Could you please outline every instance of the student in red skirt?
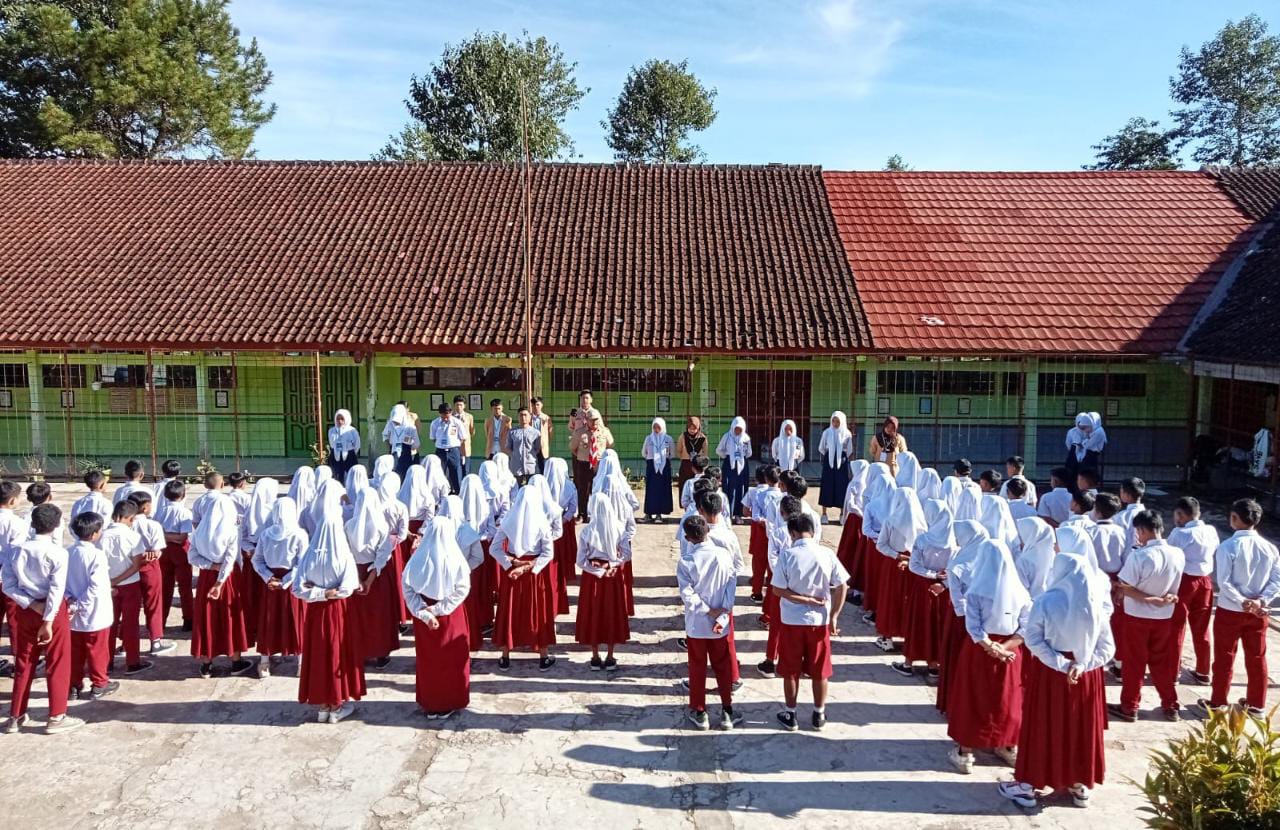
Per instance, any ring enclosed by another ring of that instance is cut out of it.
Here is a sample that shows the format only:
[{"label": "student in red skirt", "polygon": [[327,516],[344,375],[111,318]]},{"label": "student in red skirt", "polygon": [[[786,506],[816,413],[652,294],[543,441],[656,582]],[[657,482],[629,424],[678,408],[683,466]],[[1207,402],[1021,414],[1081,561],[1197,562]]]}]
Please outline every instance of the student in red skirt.
[{"label": "student in red skirt", "polygon": [[1009,548],[1001,541],[989,539],[979,544],[974,555],[972,580],[964,592],[966,635],[957,655],[953,686],[948,693],[948,734],[956,743],[948,758],[958,771],[967,775],[972,771],[975,749],[990,749],[1011,766],[1016,760],[1016,746],[1022,713],[1021,658],[1021,632],[1031,605],[1030,597],[1018,577]]},{"label": "student in red skirt", "polygon": [[610,498],[614,516],[622,524],[622,534],[621,545],[627,553],[627,558],[622,564],[620,575],[625,589],[626,609],[628,616],[634,616],[635,612],[633,587],[634,583],[633,566],[630,556],[631,547],[637,531],[635,513],[637,505],[636,498],[625,478],[616,466],[616,456],[611,460],[608,454],[613,450],[607,450],[605,458],[600,465],[604,469],[618,469],[618,473],[597,479],[598,486],[593,492],[603,493]]},{"label": "student in red skirt", "polygon": [[193,615],[192,571],[188,556],[190,534],[193,532],[191,511],[183,504],[186,492],[185,483],[176,479],[166,483],[156,502],[154,518],[163,528],[165,539],[165,546],[160,562],[161,571],[162,615],[166,620],[173,603],[173,591],[177,590],[182,620],[181,627],[183,631],[192,631]]},{"label": "student in red skirt", "polygon": [[[241,580],[241,598],[244,611],[246,635],[250,644],[257,644],[257,628],[261,613],[261,605],[266,591],[264,583],[258,578],[252,561],[259,534],[270,518],[272,509],[278,497],[279,485],[275,478],[265,477],[256,481],[251,492],[248,505],[241,517],[241,550],[243,555],[237,575]],[[259,660],[259,668],[270,662]]]},{"label": "student in red skirt", "polygon": [[946,502],[937,498],[926,500],[921,507],[927,528],[918,536],[912,548],[907,569],[907,599],[904,640],[902,646],[903,660],[892,664],[892,669],[905,676],[914,676],[913,663],[924,662],[929,679],[937,680],[940,673],[943,628],[951,609],[945,594],[943,576],[952,556],[958,548],[955,540],[952,513]]},{"label": "student in red skirt", "polygon": [[941,712],[946,713],[949,693],[956,670],[958,656],[962,645],[967,638],[965,631],[965,592],[972,581],[975,558],[981,543],[989,538],[983,526],[977,520],[956,520],[952,526],[957,548],[950,560],[943,576],[950,608],[944,616],[940,657],[941,661],[936,707]]},{"label": "student in red skirt", "polygon": [[[467,599],[467,617],[470,629],[470,650],[474,652],[482,646],[486,629],[492,630],[494,618],[494,598],[497,585],[496,581],[497,563],[488,555],[489,541],[496,529],[490,501],[485,492],[480,477],[474,473],[463,478],[460,490],[462,506],[462,519],[458,526],[456,538],[470,569],[470,588]],[[573,507],[576,512],[576,502]]]},{"label": "student in red skirt", "polygon": [[1038,789],[1068,789],[1076,806],[1088,806],[1091,788],[1103,783],[1105,768],[1103,733],[1106,728],[1103,666],[1114,656],[1115,648],[1110,629],[1111,602],[1109,582],[1100,578],[1084,556],[1062,552],[1054,558],[1049,588],[1033,601],[1023,632],[1028,659],[1014,780],[999,783],[999,794],[1024,807],[1035,807]]},{"label": "student in red skirt", "polygon": [[770,464],[761,464],[756,471],[756,485],[748,490],[743,499],[744,515],[750,520],[749,546],[748,550],[751,564],[751,578],[750,585],[752,601],[758,603],[763,602],[763,588],[767,581],[767,552],[768,544],[766,526],[767,507],[765,500],[770,492],[778,492],[778,467]]},{"label": "student in red skirt", "polygon": [[188,558],[193,568],[199,571],[194,601],[195,616],[191,644],[191,654],[198,662],[200,677],[212,676],[213,661],[219,656],[226,655],[232,659],[231,674],[245,674],[254,667],[254,662],[242,659],[242,653],[248,646],[237,580],[232,578],[240,555],[240,539],[236,507],[228,495],[218,493],[208,501],[200,523],[192,537]]},{"label": "student in red skirt", "polygon": [[561,508],[562,533],[554,542],[557,582],[557,614],[568,613],[569,607],[568,583],[576,580],[577,547],[576,526],[578,503],[576,486],[569,477],[568,466],[563,458],[547,458],[544,467],[544,473],[551,498]]},{"label": "student in red skirt", "polygon": [[862,535],[863,495],[866,486],[870,463],[863,459],[855,459],[850,464],[850,481],[846,489],[843,506],[842,531],[836,548],[837,556],[845,570],[850,573],[851,603],[855,605],[861,605],[861,585],[860,574],[855,573],[859,567],[860,558],[858,554],[860,548],[859,541]]},{"label": "student in red skirt", "polygon": [[358,653],[362,660],[372,660],[376,669],[389,665],[391,652],[399,648],[399,608],[396,596],[399,592],[399,584],[394,579],[391,563],[393,544],[379,495],[370,488],[363,488],[356,497],[354,514],[345,526],[348,542],[357,566],[360,584],[348,604]]},{"label": "student in red skirt", "polygon": [[[792,542],[787,526],[791,519],[803,514],[803,505],[800,499],[785,494],[777,503],[777,507],[769,514],[767,522],[769,571],[771,575],[779,556]],[[764,660],[756,666],[758,673],[769,679],[777,677],[777,663],[780,658],[781,628],[779,624],[780,614],[780,594],[773,590],[771,581],[767,587],[762,610],[761,621],[769,630],[766,639]]]},{"label": "student in red skirt", "polygon": [[862,536],[860,548],[863,600],[862,605],[864,612],[862,619],[865,624],[874,625],[878,599],[881,564],[885,560],[876,549],[877,540],[896,484],[887,464],[875,461],[869,468],[867,485],[864,491]]},{"label": "student in red skirt", "polygon": [[498,602],[493,641],[502,651],[497,667],[504,672],[510,668],[510,652],[513,648],[528,647],[536,649],[540,657],[539,670],[548,671],[556,661],[549,653],[549,647],[555,643],[555,589],[547,569],[553,558],[553,536],[541,495],[536,488],[525,487],[519,489],[510,508],[495,533],[490,546],[490,556],[496,560],[500,568]]},{"label": "student in red skirt", "polygon": [[[618,667],[614,654],[615,646],[628,640],[630,635],[626,606],[625,588],[622,577],[623,564],[631,557],[630,547],[622,547],[624,524],[615,516],[610,498],[605,493],[594,493],[588,501],[588,522],[579,541],[577,565],[582,570],[575,630],[576,642],[592,647],[591,671],[616,671]],[[607,646],[607,654],[602,662],[600,655],[600,644]]]},{"label": "student in red skirt", "polygon": [[[400,486],[399,477],[392,471],[386,471],[372,488],[378,493],[390,534],[392,543],[391,567],[394,584],[400,586],[404,566],[412,552],[416,543],[416,539],[408,530],[408,508],[397,499]],[[400,623],[400,634],[409,634],[411,618],[404,598],[398,589],[396,595],[397,617]]]},{"label": "student in red skirt", "polygon": [[354,703],[367,693],[363,664],[357,649],[353,618],[347,603],[359,585],[359,575],[342,522],[342,506],[335,490],[325,496],[322,490],[315,532],[310,535],[309,543],[291,575],[291,591],[306,604],[303,650],[299,672],[299,702],[320,707],[317,719],[320,723],[337,723],[354,712]]},{"label": "student in red skirt", "polygon": [[292,572],[308,544],[308,534],[299,525],[297,504],[287,496],[274,501],[267,523],[258,530],[253,560],[254,576],[264,585],[259,611],[257,649],[260,655],[259,670],[261,676],[265,676],[286,657],[301,655],[305,606],[291,591]]},{"label": "student in red skirt", "polygon": [[[887,653],[898,649],[897,641],[905,636],[908,590],[907,569],[911,552],[919,535],[927,529],[923,511],[914,488],[909,486],[899,486],[891,496],[887,513],[877,538],[876,550],[887,559],[880,563],[879,595],[876,622],[877,635],[876,646]],[[909,460],[900,468],[899,476],[911,469]]]},{"label": "student in red skirt", "polygon": [[455,539],[457,529],[453,522],[437,515],[424,529],[422,539],[404,569],[402,589],[414,620],[416,667],[416,701],[428,719],[444,719],[469,705],[470,651],[470,625],[468,621],[466,600],[470,589],[470,569]]}]

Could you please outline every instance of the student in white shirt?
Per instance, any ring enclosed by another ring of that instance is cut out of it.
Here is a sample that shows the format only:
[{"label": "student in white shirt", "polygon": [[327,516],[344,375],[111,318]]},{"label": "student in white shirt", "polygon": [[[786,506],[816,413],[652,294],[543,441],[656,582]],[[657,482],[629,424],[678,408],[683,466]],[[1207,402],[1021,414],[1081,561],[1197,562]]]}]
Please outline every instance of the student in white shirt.
[{"label": "student in white shirt", "polygon": [[1135,516],[1146,509],[1142,503],[1142,498],[1145,493],[1145,483],[1140,479],[1135,477],[1124,480],[1120,486],[1119,495],[1122,508],[1117,514],[1113,521],[1125,529],[1125,551],[1131,550],[1136,544],[1136,539],[1132,527],[1132,521]]},{"label": "student in white shirt", "polygon": [[1221,540],[1217,530],[1200,519],[1200,506],[1198,501],[1190,496],[1178,500],[1174,512],[1175,528],[1168,536],[1169,543],[1183,551],[1185,561],[1182,579],[1178,591],[1178,601],[1174,606],[1174,626],[1177,640],[1176,653],[1182,655],[1186,627],[1190,628],[1195,662],[1190,674],[1197,683],[1204,685],[1210,683],[1211,653],[1209,631],[1213,608],[1214,593],[1213,576],[1214,554]]},{"label": "student in white shirt", "polygon": [[[37,506],[47,503],[52,503],[52,488],[48,483],[41,481],[30,483],[26,489],[26,498],[32,506],[32,511]],[[65,532],[66,524],[64,520],[55,531],[52,538],[57,544],[62,545]],[[28,528],[28,539],[34,539],[37,534],[34,529]],[[28,525],[30,519],[31,511],[28,511],[27,518]]]},{"label": "student in white shirt", "polygon": [[85,485],[89,492],[71,505],[70,518],[73,522],[75,517],[84,512],[92,512],[98,515],[102,521],[104,526],[110,522],[112,503],[105,495],[106,476],[100,471],[92,470],[85,473],[83,480]]},{"label": "student in white shirt", "polygon": [[1264,715],[1268,685],[1267,656],[1267,636],[1270,604],[1280,595],[1280,551],[1256,531],[1263,515],[1261,506],[1253,499],[1240,499],[1232,505],[1230,521],[1234,534],[1217,547],[1214,567],[1219,589],[1213,635],[1212,698],[1199,701],[1202,708],[1220,709],[1227,706],[1237,648],[1243,648],[1247,682],[1246,697],[1241,701],[1252,715]]},{"label": "student in white shirt", "polygon": [[261,674],[269,674],[272,668],[286,657],[301,655],[305,604],[291,592],[294,568],[309,544],[308,534],[299,524],[297,503],[287,496],[274,500],[268,520],[258,531],[252,564],[253,572],[245,574],[245,579],[259,579],[265,587],[256,628],[256,647],[260,655],[259,670]]},{"label": "student in white shirt", "polygon": [[1021,519],[1035,517],[1037,513],[1035,507],[1028,503],[1025,499],[1028,482],[1021,477],[1007,480],[1001,488],[1001,493],[1008,501],[1008,508],[1015,523]]},{"label": "student in white shirt", "polygon": [[[526,487],[520,489],[497,529],[490,544],[490,554],[501,570],[499,577],[498,605],[492,643],[503,652],[497,667],[504,672],[510,668],[510,653],[513,648],[528,647],[536,649],[539,655],[539,671],[549,671],[557,660],[549,652],[549,647],[555,643],[555,587],[547,568],[554,556],[553,534],[541,493],[536,488]],[[522,609],[542,609],[535,616]]]},{"label": "student in white shirt", "polygon": [[[223,492],[224,480],[222,475],[215,470],[206,474],[203,480],[204,492],[196,498],[191,508],[192,532],[199,528],[205,515],[219,498],[226,496]],[[322,467],[328,474],[331,478],[331,471],[326,467]]]},{"label": "student in white shirt", "polygon": [[394,568],[390,566],[393,546],[389,525],[377,491],[365,487],[355,498],[355,507],[352,518],[344,525],[352,555],[356,562],[360,586],[349,601],[353,635],[357,646],[357,653],[361,660],[372,660],[375,668],[384,668],[390,661],[390,654],[399,647],[399,630],[400,616],[396,595],[400,586],[394,581]]},{"label": "student in white shirt", "polygon": [[450,519],[436,516],[426,528],[421,542],[405,566],[402,581],[402,589],[414,621],[416,681],[416,701],[429,719],[445,719],[469,705],[470,658],[469,631],[464,604],[471,589],[470,568],[456,540],[456,531]]},{"label": "student in white shirt", "polygon": [[737,415],[733,420],[729,429],[721,438],[716,450],[717,454],[722,460],[722,476],[723,486],[730,500],[731,514],[735,523],[742,519],[742,499],[749,484],[748,471],[749,460],[752,456],[752,444],[745,419]]},{"label": "student in white shirt", "polygon": [[162,526],[152,518],[154,503],[151,493],[144,488],[130,494],[129,499],[139,508],[132,527],[141,539],[145,560],[139,573],[142,596],[142,608],[150,642],[150,655],[155,656],[173,652],[177,647],[171,642],[163,639],[163,630],[167,606],[162,595],[163,583],[161,560],[166,544],[165,532]]},{"label": "student in white shirt", "polygon": [[140,461],[130,459],[125,465],[124,472],[126,481],[114,491],[112,498],[113,504],[117,504],[136,490],[145,488],[143,481],[145,469]]},{"label": "student in white shirt", "polygon": [[[76,540],[68,550],[68,568],[66,594],[70,616],[71,665],[70,672],[70,693],[73,698],[83,700],[98,700],[119,690],[119,682],[110,680],[108,674],[111,661],[111,629],[114,613],[108,563],[105,554],[97,545],[103,526],[102,518],[94,511],[84,511],[71,521],[71,531]],[[82,683],[87,673],[91,686],[85,689]]]},{"label": "student in white shirt", "polygon": [[[241,558],[238,510],[229,495],[214,491],[214,495],[206,505],[203,517],[192,534],[188,558],[193,568],[198,570],[194,601],[194,622],[191,640],[191,655],[197,660],[200,677],[212,677],[212,663],[218,657],[224,655],[231,657],[231,674],[244,675],[254,668],[254,662],[241,658],[248,644],[244,620],[244,610],[239,599],[240,589],[239,580],[231,578]],[[341,491],[341,486],[331,481],[327,482]]]},{"label": "student in white shirt", "polygon": [[187,488],[181,480],[175,479],[168,482],[155,502],[154,518],[164,530],[165,545],[160,562],[162,580],[161,591],[165,620],[172,606],[173,593],[177,590],[182,618],[182,631],[192,631],[193,609],[192,572],[188,556],[190,534],[193,530],[191,512],[183,503]]},{"label": "student in white shirt", "polygon": [[329,456],[328,463],[336,480],[343,481],[348,471],[358,462],[361,443],[359,430],[354,426],[350,410],[338,409],[334,416],[334,422],[328,431]]},{"label": "student in white shirt", "polygon": [[1093,512],[1094,523],[1091,530],[1095,546],[1095,551],[1100,569],[1113,577],[1122,569],[1127,550],[1125,546],[1125,529],[1114,520],[1119,510],[1119,501],[1114,494],[1102,493],[1096,497]]},{"label": "student in white shirt", "polygon": [[1121,721],[1136,721],[1144,676],[1149,668],[1153,684],[1157,690],[1165,718],[1173,722],[1179,719],[1176,680],[1180,655],[1174,649],[1176,642],[1173,615],[1184,564],[1183,552],[1162,539],[1163,521],[1158,513],[1143,511],[1131,517],[1131,527],[1138,545],[1129,552],[1118,576],[1118,585],[1125,605],[1124,642],[1125,647],[1123,681],[1119,704],[1108,705],[1110,713]]},{"label": "student in white shirt", "polygon": [[146,548],[134,525],[138,510],[136,503],[127,498],[114,505],[111,524],[101,534],[100,545],[107,560],[114,601],[114,612],[112,646],[119,641],[123,646],[126,661],[125,674],[131,675],[153,668],[153,661],[142,659],[140,653],[139,630],[139,617],[142,611],[143,600],[140,571],[146,564]]},{"label": "student in white shirt", "polygon": [[750,518],[749,546],[748,551],[751,562],[751,575],[750,588],[752,601],[759,603],[763,601],[763,589],[767,575],[768,562],[767,555],[768,541],[766,529],[766,507],[765,500],[770,491],[776,492],[780,471],[776,465],[762,464],[756,469],[756,486],[750,489],[744,498],[744,512]]},{"label": "student in white shirt", "polygon": [[1055,528],[1070,517],[1071,492],[1067,486],[1069,472],[1063,467],[1056,467],[1051,472],[1051,491],[1040,496],[1037,507],[1037,514]]},{"label": "student in white shirt", "polygon": [[783,421],[779,429],[778,436],[772,440],[770,450],[775,463],[782,471],[797,469],[804,459],[805,454],[803,439],[799,436],[796,424],[793,420],[788,419]]},{"label": "student in white shirt", "polygon": [[449,484],[449,494],[459,494],[461,482],[466,473],[464,468],[462,452],[464,444],[468,438],[466,422],[457,416],[455,412],[446,405],[441,403],[438,408],[438,417],[433,420],[430,426],[430,436],[435,446],[435,454],[443,468],[443,473]]},{"label": "student in white shirt", "polygon": [[181,463],[175,459],[167,459],[161,465],[161,473],[162,477],[152,488],[153,499],[158,502],[162,496],[165,488],[169,482],[180,479],[181,475]]},{"label": "student in white shirt", "polygon": [[[18,482],[0,480],[0,576],[19,545],[27,539],[30,532],[27,521],[16,512],[16,507],[22,491]],[[0,613],[7,622],[10,618],[12,601],[0,590]],[[0,676],[11,676],[13,672],[13,664],[7,659],[0,659]],[[9,625],[2,626],[9,634],[12,642],[12,631]]]},{"label": "student in white shirt", "polygon": [[706,707],[706,670],[709,661],[715,676],[722,708],[720,722],[721,729],[731,730],[743,720],[732,707],[733,659],[727,640],[733,636],[731,623],[736,591],[736,573],[729,551],[706,540],[710,529],[700,515],[685,520],[684,531],[691,548],[688,557],[682,557],[677,564],[677,580],[683,605],[688,653],[690,708],[688,719],[697,730],[709,729]]},{"label": "student in white shirt", "polygon": [[795,715],[801,674],[812,679],[813,702],[812,727],[820,731],[825,724],[825,705],[832,668],[830,649],[830,637],[839,633],[838,618],[846,597],[848,575],[832,550],[814,541],[815,524],[809,516],[802,514],[787,522],[792,544],[781,552],[772,575],[771,589],[779,592],[781,640],[777,671],[784,679],[785,709],[777,715],[779,722],[786,731],[796,731],[797,725]]},{"label": "student in white shirt", "polygon": [[[576,642],[592,648],[591,671],[616,671],[615,645],[627,642],[630,636],[623,571],[624,564],[631,559],[631,545],[623,544],[624,522],[614,514],[612,501],[608,494],[600,492],[591,495],[588,504],[589,522],[584,529],[578,543],[577,564],[581,574],[575,632]],[[600,644],[607,646],[607,656],[602,660],[600,654]]]},{"label": "student in white shirt", "polygon": [[[1025,485],[1024,493],[1017,499],[1023,501],[1029,506],[1035,508],[1037,504],[1037,494],[1035,485],[1024,475],[1025,467],[1025,462],[1023,458],[1015,455],[1006,459],[1006,476],[1000,491],[1000,495],[1008,497],[1007,489],[1010,483],[1015,480],[1021,480]],[[1010,502],[1016,499],[1010,498]]]},{"label": "student in white shirt", "polygon": [[390,446],[390,452],[396,458],[394,470],[403,480],[409,468],[418,463],[421,441],[414,419],[409,416],[407,405],[397,404],[393,408],[383,434]]}]

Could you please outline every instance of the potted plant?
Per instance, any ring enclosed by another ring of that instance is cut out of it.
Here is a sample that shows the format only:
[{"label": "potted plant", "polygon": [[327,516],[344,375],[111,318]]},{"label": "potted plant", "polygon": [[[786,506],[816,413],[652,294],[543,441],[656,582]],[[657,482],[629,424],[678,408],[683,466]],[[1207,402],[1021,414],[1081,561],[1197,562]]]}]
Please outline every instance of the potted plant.
[{"label": "potted plant", "polygon": [[22,459],[21,465],[24,475],[34,481],[43,481],[45,476],[44,459],[38,455],[25,455]]}]

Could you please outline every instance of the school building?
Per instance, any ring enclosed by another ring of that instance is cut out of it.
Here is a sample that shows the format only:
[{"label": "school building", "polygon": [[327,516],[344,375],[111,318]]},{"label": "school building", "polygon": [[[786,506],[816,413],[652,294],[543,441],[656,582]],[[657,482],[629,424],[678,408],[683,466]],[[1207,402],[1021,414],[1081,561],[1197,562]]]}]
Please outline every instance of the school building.
[{"label": "school building", "polygon": [[[89,464],[119,468],[127,457],[281,473],[308,462],[337,408],[354,412],[369,458],[383,451],[379,433],[392,403],[403,398],[426,424],[438,403],[463,394],[477,418],[477,456],[489,400],[498,397],[512,414],[523,397],[525,337],[531,341],[533,385],[556,420],[555,453],[567,452],[566,420],[581,388],[593,389],[626,465],[638,475],[640,446],[654,415],[679,432],[688,413],[702,416],[713,443],[735,414],[746,417],[760,457],[786,417],[799,422],[816,475],[818,437],[834,409],[848,412],[861,446],[884,415],[897,414],[910,447],[929,464],[965,455],[982,465],[1021,453],[1040,479],[1065,456],[1063,437],[1077,411],[1101,412],[1110,438],[1106,467],[1164,482],[1183,479],[1197,433],[1216,428],[1226,444],[1277,426],[1277,338],[1240,321],[1247,312],[1276,327],[1275,270],[1258,276],[1258,251],[1280,248],[1271,232],[1280,173],[1227,171],[1010,173],[836,172],[809,166],[657,166],[574,164],[511,165],[347,162],[134,162],[0,161],[0,274],[6,287],[0,332],[0,460],[11,474],[75,475]],[[525,317],[525,269],[532,285],[531,314]]]}]

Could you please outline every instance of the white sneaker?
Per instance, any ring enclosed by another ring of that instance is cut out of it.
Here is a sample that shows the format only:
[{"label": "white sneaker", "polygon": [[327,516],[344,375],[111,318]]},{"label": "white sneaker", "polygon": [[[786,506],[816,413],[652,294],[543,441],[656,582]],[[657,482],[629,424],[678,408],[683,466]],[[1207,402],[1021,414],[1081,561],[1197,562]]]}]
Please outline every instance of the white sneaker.
[{"label": "white sneaker", "polygon": [[877,637],[875,642],[876,647],[882,651],[888,653],[895,651],[896,647],[892,639],[883,637]]},{"label": "white sneaker", "polygon": [[999,794],[1023,808],[1033,808],[1037,806],[1036,792],[1029,784],[1013,781],[1003,781],[998,784]]},{"label": "white sneaker", "polygon": [[975,762],[974,757],[971,753],[961,753],[958,747],[953,747],[948,756],[948,759],[958,773],[965,774],[971,774]]},{"label": "white sneaker", "polygon": [[1010,766],[1015,766],[1017,758],[1017,746],[1013,747],[1001,747],[994,750],[995,754]]},{"label": "white sneaker", "polygon": [[1088,807],[1090,799],[1090,792],[1089,788],[1082,784],[1075,784],[1069,790],[1074,806],[1082,808]]},{"label": "white sneaker", "polygon": [[330,719],[330,711],[326,709],[320,709],[317,714],[317,723],[328,723]]},{"label": "white sneaker", "polygon": [[11,717],[5,720],[2,726],[0,726],[0,731],[6,734],[10,734],[18,732],[24,727],[28,726],[30,722],[30,717],[26,713],[18,717]]},{"label": "white sneaker", "polygon": [[85,721],[79,718],[64,715],[57,718],[48,720],[44,728],[45,734],[57,734],[73,730],[85,725]]},{"label": "white sneaker", "polygon": [[330,712],[329,722],[334,725],[349,716],[354,712],[355,706],[353,701],[347,701],[338,709]]}]

